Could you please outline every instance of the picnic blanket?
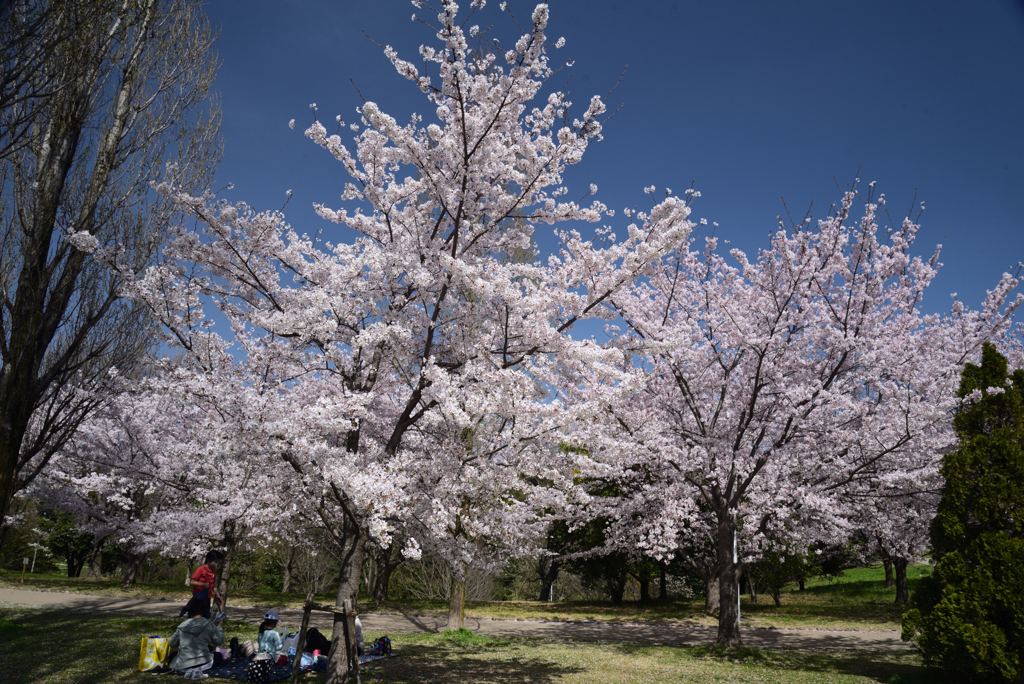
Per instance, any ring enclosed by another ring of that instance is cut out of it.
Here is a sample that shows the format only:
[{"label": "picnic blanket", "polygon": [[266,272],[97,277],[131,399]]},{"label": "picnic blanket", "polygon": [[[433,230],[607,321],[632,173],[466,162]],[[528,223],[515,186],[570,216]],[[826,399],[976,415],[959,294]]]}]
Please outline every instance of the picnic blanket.
[{"label": "picnic blanket", "polygon": [[[224,664],[206,671],[210,678],[221,678],[240,681],[247,681],[246,671],[251,659],[240,657],[227,660]],[[275,666],[271,671],[269,678],[271,682],[289,678],[293,667],[289,664]]]},{"label": "picnic blanket", "polygon": [[[223,665],[206,671],[210,678],[220,678],[241,681],[246,681],[246,672],[250,659],[239,657],[230,659]],[[269,681],[273,682],[290,677],[292,669],[291,663],[284,665],[278,665],[271,671]],[[359,657],[360,664],[391,657],[395,654],[389,655],[364,655]]]},{"label": "picnic blanket", "polygon": [[368,655],[368,654],[360,656],[359,657],[360,664],[364,664],[373,661],[392,657],[396,654],[392,653],[391,654],[381,655]]}]

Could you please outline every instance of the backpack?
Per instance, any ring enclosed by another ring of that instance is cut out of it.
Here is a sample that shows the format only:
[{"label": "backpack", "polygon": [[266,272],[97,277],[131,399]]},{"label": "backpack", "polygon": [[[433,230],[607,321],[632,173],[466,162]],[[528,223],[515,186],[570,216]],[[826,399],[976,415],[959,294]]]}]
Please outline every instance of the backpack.
[{"label": "backpack", "polygon": [[386,635],[377,639],[366,653],[367,655],[382,656],[387,656],[391,655],[391,644],[390,640]]},{"label": "backpack", "polygon": [[322,655],[330,655],[331,643],[315,626],[307,631],[303,649],[306,652],[311,653],[318,649]]}]

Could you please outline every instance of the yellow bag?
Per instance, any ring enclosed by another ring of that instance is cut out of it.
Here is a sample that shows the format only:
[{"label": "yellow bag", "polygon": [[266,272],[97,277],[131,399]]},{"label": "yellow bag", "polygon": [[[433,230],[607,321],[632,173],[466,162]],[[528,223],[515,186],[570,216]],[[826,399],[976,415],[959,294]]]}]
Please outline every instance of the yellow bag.
[{"label": "yellow bag", "polygon": [[162,665],[168,654],[168,645],[169,639],[160,637],[154,636],[152,637],[142,638],[141,643],[140,658],[138,668],[139,671],[146,671],[151,670]]}]

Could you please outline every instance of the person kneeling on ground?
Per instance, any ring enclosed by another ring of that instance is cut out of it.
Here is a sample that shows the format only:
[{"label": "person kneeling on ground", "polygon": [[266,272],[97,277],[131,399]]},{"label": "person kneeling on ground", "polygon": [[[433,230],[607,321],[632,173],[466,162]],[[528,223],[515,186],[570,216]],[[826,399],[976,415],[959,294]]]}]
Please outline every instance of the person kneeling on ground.
[{"label": "person kneeling on ground", "polygon": [[194,680],[208,678],[203,672],[213,666],[213,655],[209,647],[223,644],[224,634],[220,625],[204,617],[203,613],[207,609],[204,601],[193,601],[187,607],[188,619],[179,625],[169,641],[169,650],[177,649],[177,654],[171,662],[170,667],[185,674],[187,679]]}]

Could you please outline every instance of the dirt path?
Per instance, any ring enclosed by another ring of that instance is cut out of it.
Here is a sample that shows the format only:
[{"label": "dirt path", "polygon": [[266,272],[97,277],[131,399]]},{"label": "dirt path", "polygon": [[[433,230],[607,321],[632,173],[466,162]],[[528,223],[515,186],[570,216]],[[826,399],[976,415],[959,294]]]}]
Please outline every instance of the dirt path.
[{"label": "dirt path", "polygon": [[[487,636],[565,638],[679,646],[710,645],[715,641],[716,628],[699,625],[652,625],[495,620],[466,618],[465,628]],[[746,646],[773,649],[823,649],[906,650],[910,648],[895,631],[833,631],[749,628],[742,631]],[[144,599],[132,599],[74,593],[46,592],[0,588],[0,603],[5,603],[172,618],[177,618],[182,604]],[[446,618],[441,616],[366,614],[360,616],[365,630],[392,633],[438,632],[444,629]],[[262,607],[228,607],[229,618],[257,624],[261,621],[265,610],[274,606]],[[297,628],[301,621],[302,611],[297,609],[278,609],[286,626]],[[310,624],[322,629],[331,629],[331,617],[325,613],[313,612]]]}]

